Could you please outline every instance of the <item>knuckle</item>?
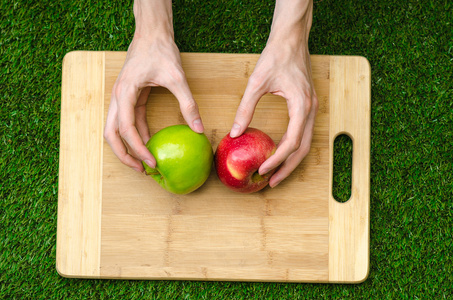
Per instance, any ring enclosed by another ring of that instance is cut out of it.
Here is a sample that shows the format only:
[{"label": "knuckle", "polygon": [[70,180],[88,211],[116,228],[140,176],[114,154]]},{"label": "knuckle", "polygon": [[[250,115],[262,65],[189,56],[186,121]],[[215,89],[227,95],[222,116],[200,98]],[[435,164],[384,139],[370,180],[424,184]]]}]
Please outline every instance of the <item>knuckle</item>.
[{"label": "knuckle", "polygon": [[118,131],[117,131],[120,136],[123,136],[127,134],[130,130],[131,126],[123,125],[124,124],[119,124],[119,126]]},{"label": "knuckle", "polygon": [[112,88],[112,95],[113,95],[115,94],[116,96],[116,92],[120,83],[119,84],[119,79],[118,77],[114,84]]},{"label": "knuckle", "polygon": [[183,71],[178,69],[179,68],[172,68],[168,73],[168,84],[174,86],[175,86],[179,85],[183,83],[185,79],[185,76]]},{"label": "knuckle", "polygon": [[110,142],[114,140],[114,139],[117,134],[116,130],[108,126],[106,126],[103,133],[103,137],[107,140],[106,141],[110,143]]},{"label": "knuckle", "polygon": [[117,82],[114,86],[112,91],[112,95],[115,95],[116,98],[119,99],[131,97],[133,94],[133,90],[135,87],[135,85],[129,83],[124,80],[120,82]]},{"label": "knuckle", "polygon": [[298,151],[299,151],[299,155],[301,160],[307,156],[310,150],[310,147],[305,146],[301,146]]},{"label": "knuckle", "polygon": [[197,113],[198,111],[198,107],[197,103],[193,100],[189,100],[184,103],[181,104],[181,110],[190,113]]},{"label": "knuckle", "polygon": [[319,109],[319,103],[318,99],[316,95],[315,94],[312,98],[312,109],[314,109],[314,112],[317,113]]},{"label": "knuckle", "polygon": [[248,81],[248,84],[252,90],[260,90],[263,85],[264,81],[264,80],[263,76],[258,73],[253,73],[250,77]]},{"label": "knuckle", "polygon": [[292,138],[288,140],[288,149],[290,153],[292,153],[298,150],[300,146],[300,144],[301,138],[297,136],[297,137]]},{"label": "knuckle", "polygon": [[118,82],[118,81],[114,84],[112,94],[113,94],[117,97],[120,97],[124,91],[124,84],[121,83],[123,82]]},{"label": "knuckle", "polygon": [[302,106],[303,104],[303,111],[304,115],[308,115],[312,108],[312,104],[311,97],[309,98],[305,98],[305,101],[304,99]]},{"label": "knuckle", "polygon": [[250,115],[251,111],[250,110],[245,104],[241,103],[238,107],[237,112],[238,116],[242,117],[246,117]]},{"label": "knuckle", "polygon": [[105,138],[108,142],[110,139],[110,132],[106,130],[105,129],[103,134],[104,140]]}]

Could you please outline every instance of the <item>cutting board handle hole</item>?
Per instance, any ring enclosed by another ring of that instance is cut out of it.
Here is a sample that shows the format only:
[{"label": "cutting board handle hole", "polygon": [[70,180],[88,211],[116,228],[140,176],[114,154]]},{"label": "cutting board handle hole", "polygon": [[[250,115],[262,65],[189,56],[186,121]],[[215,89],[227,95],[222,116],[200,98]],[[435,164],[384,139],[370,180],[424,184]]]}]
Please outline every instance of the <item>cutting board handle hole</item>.
[{"label": "cutting board handle hole", "polygon": [[340,134],[334,139],[333,166],[332,195],[335,200],[341,203],[347,202],[351,198],[352,172],[352,155],[353,143],[350,137],[346,134]]}]

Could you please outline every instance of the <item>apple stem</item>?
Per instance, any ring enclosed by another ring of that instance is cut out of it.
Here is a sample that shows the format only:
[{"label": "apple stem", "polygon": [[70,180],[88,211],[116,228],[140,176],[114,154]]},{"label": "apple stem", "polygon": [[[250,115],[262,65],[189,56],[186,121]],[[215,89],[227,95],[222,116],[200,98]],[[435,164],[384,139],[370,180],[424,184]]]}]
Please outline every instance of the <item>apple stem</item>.
[{"label": "apple stem", "polygon": [[148,172],[145,174],[150,175],[157,175],[161,173],[155,169],[152,169],[152,171],[148,173]]},{"label": "apple stem", "polygon": [[253,173],[252,177],[252,181],[255,182],[261,181],[263,178],[264,177],[260,175],[258,171],[257,171]]}]

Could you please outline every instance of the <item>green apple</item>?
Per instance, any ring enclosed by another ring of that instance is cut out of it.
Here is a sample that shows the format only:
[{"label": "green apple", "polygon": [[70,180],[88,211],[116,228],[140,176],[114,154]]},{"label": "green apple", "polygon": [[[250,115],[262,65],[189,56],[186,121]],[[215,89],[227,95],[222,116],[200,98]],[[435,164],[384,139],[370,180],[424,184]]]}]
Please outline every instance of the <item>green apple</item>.
[{"label": "green apple", "polygon": [[145,144],[156,160],[156,168],[152,168],[142,162],[146,173],[159,183],[165,189],[170,192],[177,194],[187,194],[197,189],[204,184],[210,174],[213,161],[213,149],[208,139],[204,134],[200,134],[193,131],[186,125],[175,125],[164,128],[152,136],[152,138]]}]

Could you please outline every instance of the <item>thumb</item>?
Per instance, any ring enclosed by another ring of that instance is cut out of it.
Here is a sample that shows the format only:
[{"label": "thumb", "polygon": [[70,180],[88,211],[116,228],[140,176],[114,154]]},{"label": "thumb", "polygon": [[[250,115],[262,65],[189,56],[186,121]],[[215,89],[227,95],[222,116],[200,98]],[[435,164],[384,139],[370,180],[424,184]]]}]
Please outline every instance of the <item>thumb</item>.
[{"label": "thumb", "polygon": [[234,138],[240,136],[244,132],[251,122],[253,117],[254,112],[257,104],[260,99],[264,94],[261,88],[254,83],[254,82],[249,80],[245,91],[242,99],[238,107],[233,125],[230,133],[230,137]]}]

